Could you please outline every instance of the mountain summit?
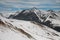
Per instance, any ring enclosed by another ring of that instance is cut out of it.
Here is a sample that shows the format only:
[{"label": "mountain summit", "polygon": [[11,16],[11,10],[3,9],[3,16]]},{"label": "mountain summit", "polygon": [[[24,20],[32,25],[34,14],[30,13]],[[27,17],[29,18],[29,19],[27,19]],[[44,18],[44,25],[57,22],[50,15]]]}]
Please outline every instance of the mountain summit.
[{"label": "mountain summit", "polygon": [[[21,11],[18,15],[12,17],[15,19],[24,20],[36,21],[40,20],[39,19],[36,13],[38,11],[40,11],[35,8],[30,9],[32,10],[29,9]],[[10,17],[11,17],[11,16],[10,15]]]}]

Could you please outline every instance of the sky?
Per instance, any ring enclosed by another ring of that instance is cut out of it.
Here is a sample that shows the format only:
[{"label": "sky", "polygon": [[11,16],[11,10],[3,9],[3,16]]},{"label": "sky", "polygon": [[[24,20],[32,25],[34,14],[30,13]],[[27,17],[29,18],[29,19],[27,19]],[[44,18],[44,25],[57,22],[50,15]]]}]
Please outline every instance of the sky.
[{"label": "sky", "polygon": [[58,10],[59,12],[60,8],[60,0],[0,0],[0,12],[12,12],[22,10],[31,8],[35,7],[41,10],[50,10],[48,9],[54,10]]}]

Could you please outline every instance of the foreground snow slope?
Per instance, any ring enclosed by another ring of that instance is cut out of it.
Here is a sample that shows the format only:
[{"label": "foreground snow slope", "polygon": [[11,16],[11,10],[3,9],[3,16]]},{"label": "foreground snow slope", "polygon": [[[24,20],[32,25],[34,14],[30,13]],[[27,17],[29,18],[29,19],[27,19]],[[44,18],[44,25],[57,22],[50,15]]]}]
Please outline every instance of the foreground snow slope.
[{"label": "foreground snow slope", "polygon": [[22,20],[8,19],[4,18],[0,16],[0,40],[60,40],[60,33],[48,27],[41,24],[35,23],[37,22],[26,21]]}]

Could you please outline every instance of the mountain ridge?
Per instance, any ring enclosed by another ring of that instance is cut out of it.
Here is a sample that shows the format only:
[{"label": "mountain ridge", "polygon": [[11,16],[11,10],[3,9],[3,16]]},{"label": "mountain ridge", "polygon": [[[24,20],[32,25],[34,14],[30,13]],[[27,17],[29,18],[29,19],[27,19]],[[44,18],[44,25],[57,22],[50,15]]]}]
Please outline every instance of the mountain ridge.
[{"label": "mountain ridge", "polygon": [[[60,20],[60,16],[59,16],[60,15],[55,12],[55,11],[52,10],[48,10],[48,11],[40,11],[40,10],[38,10],[37,8],[34,7],[34,8],[23,10],[20,13],[18,13],[18,15],[15,15],[15,16],[12,15],[9,18],[11,18],[12,17],[13,19],[19,19],[20,20],[34,21],[39,23],[43,23],[44,25],[49,26],[53,24],[53,25],[56,24],[55,22],[54,24],[53,23],[56,20],[56,21],[59,21]],[[60,25],[60,23],[57,26]],[[48,23],[47,22],[48,22]],[[47,24],[46,23],[47,23]]]}]

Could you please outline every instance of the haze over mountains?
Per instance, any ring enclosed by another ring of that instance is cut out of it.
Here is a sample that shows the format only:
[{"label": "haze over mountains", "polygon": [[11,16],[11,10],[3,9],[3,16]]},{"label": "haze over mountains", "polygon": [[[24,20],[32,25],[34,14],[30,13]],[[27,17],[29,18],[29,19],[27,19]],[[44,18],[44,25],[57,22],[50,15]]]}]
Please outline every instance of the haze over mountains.
[{"label": "haze over mountains", "polygon": [[[34,8],[22,10],[21,12],[18,11],[14,13],[13,13],[8,14],[7,12],[5,16],[4,14],[0,13],[0,39],[3,40],[60,40],[60,12],[55,12],[57,11],[51,10],[43,11],[38,9],[34,7]],[[6,17],[6,15],[7,15],[7,16]],[[13,36],[12,37],[12,35],[13,35]]]}]

